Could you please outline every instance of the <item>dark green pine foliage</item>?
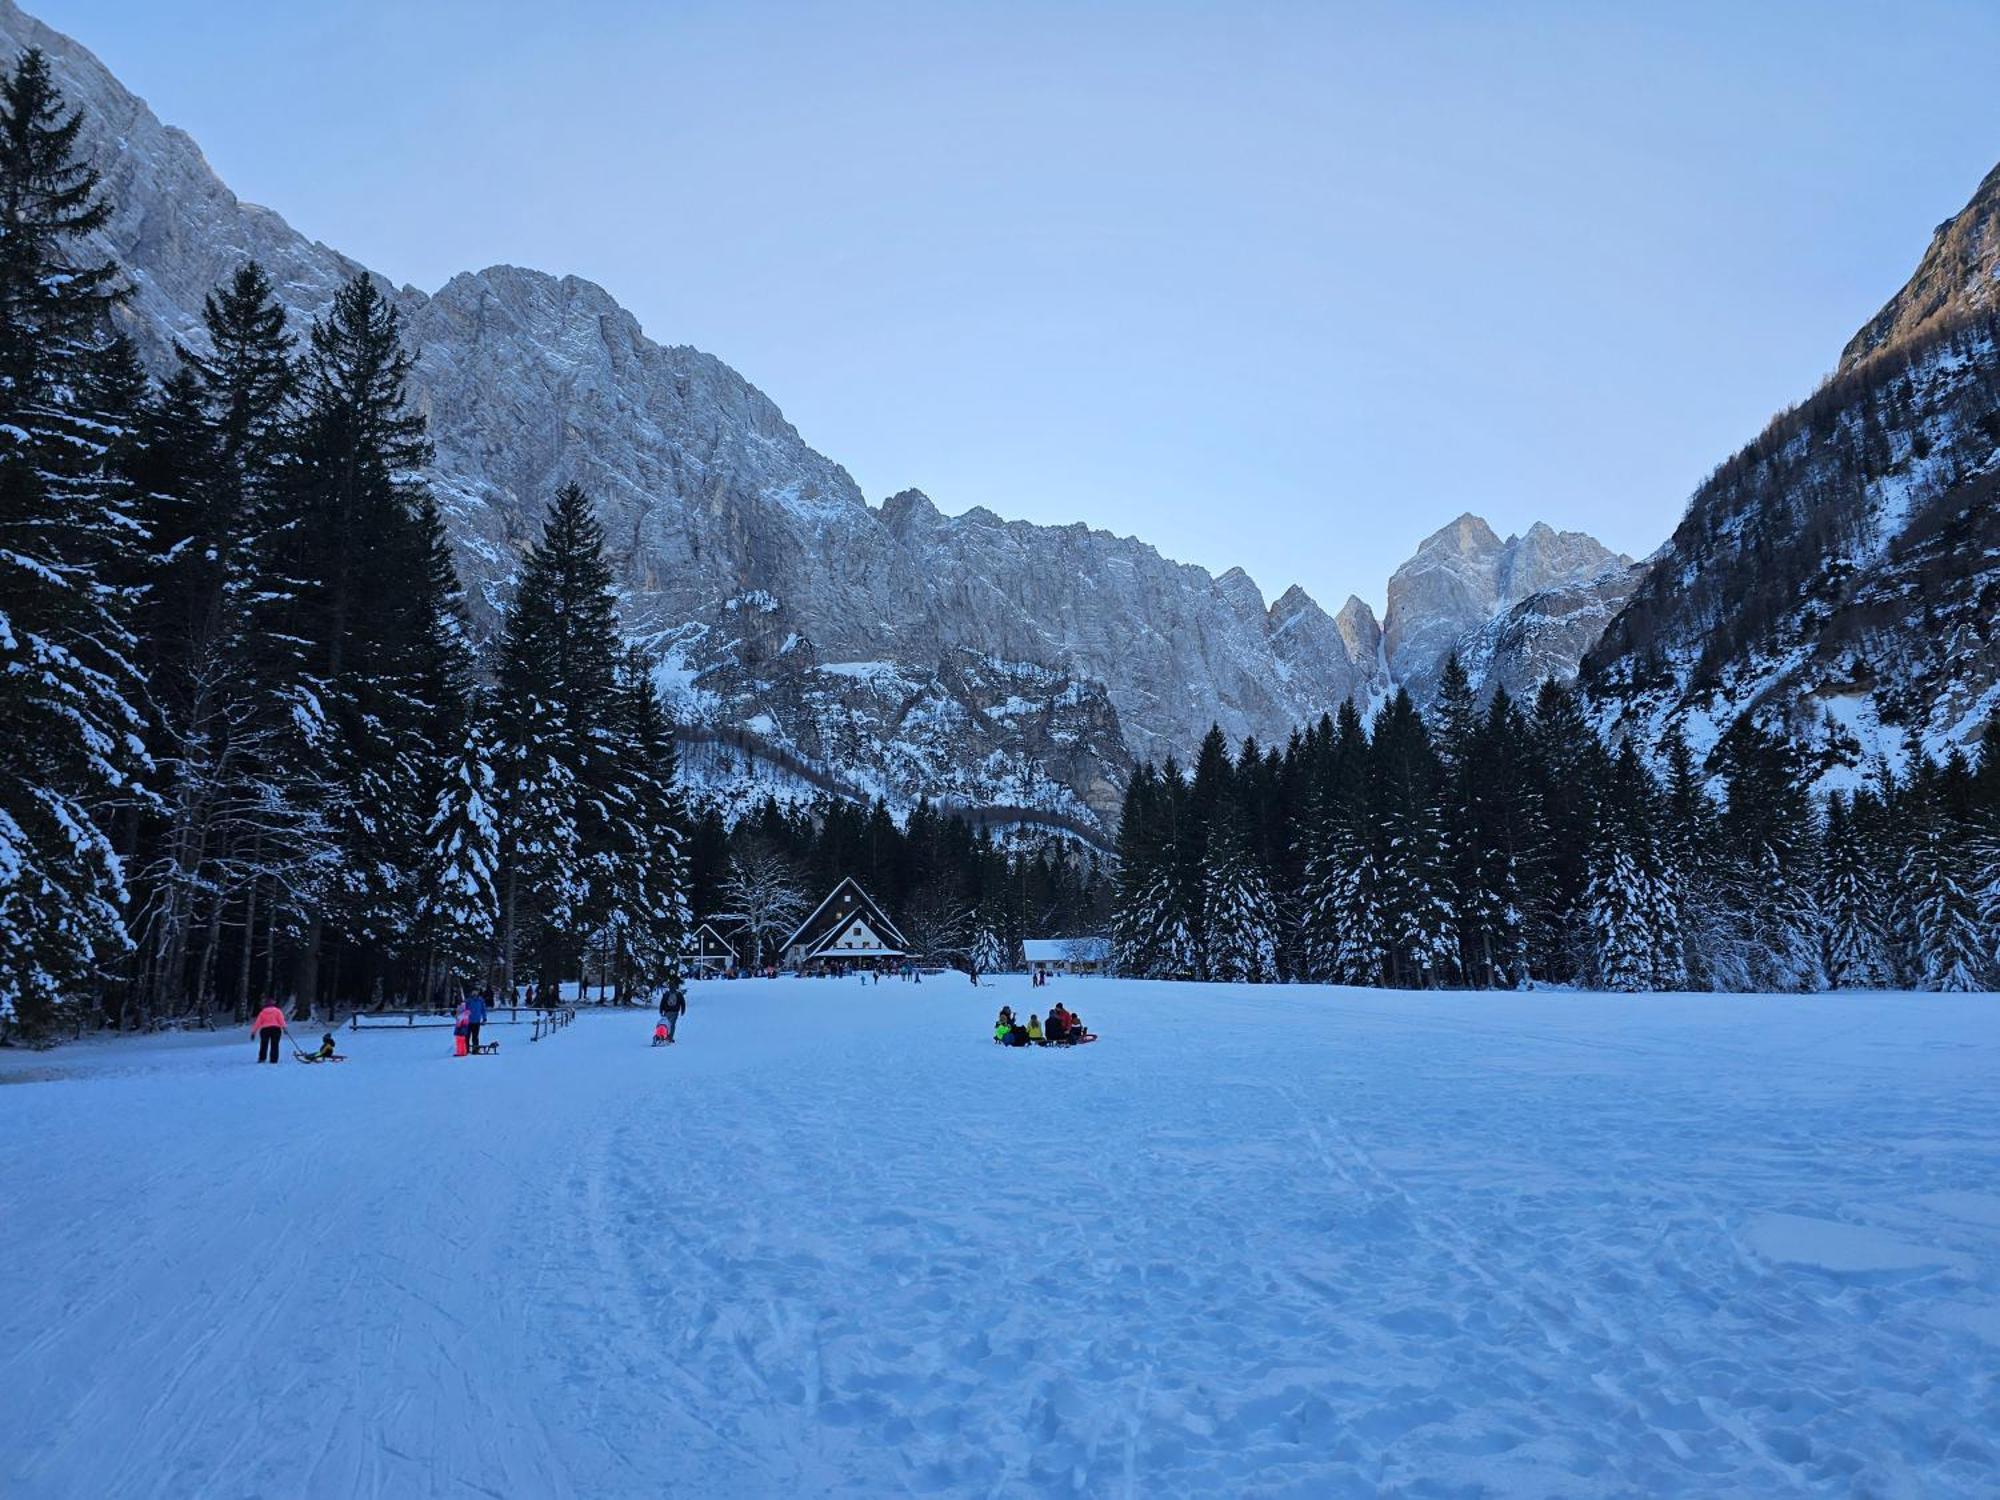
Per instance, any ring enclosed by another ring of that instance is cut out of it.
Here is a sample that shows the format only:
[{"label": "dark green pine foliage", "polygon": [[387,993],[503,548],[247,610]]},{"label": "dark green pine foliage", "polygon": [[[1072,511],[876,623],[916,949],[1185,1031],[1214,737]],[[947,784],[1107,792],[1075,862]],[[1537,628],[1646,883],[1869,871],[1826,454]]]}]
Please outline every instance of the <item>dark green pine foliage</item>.
[{"label": "dark green pine foliage", "polygon": [[1400,690],[1376,717],[1372,738],[1369,786],[1369,829],[1378,872],[1376,902],[1380,909],[1389,983],[1396,987],[1429,988],[1456,982],[1458,942],[1450,856],[1442,817],[1443,767],[1407,691]]},{"label": "dark green pine foliage", "polygon": [[1810,991],[1822,988],[1820,921],[1814,890],[1817,883],[1815,818],[1807,789],[1807,775],[1796,745],[1747,719],[1738,722],[1717,749],[1727,793],[1719,826],[1723,891],[1731,916],[1712,937],[1711,959],[1722,987],[1744,990]]},{"label": "dark green pine foliage", "polygon": [[1268,983],[1278,980],[1279,913],[1264,872],[1265,863],[1255,846],[1257,771],[1262,762],[1251,747],[1239,762],[1234,786],[1227,789],[1215,810],[1210,829],[1202,885],[1202,951],[1205,977],[1224,982]]},{"label": "dark green pine foliage", "polygon": [[482,697],[468,702],[466,722],[444,765],[433,813],[426,831],[426,857],[418,909],[425,969],[416,993],[450,1004],[457,995],[492,980],[499,905],[498,888],[499,817],[490,709]]},{"label": "dark green pine foliage", "polygon": [[1865,822],[1850,811],[1851,803],[1836,792],[1827,801],[1819,904],[1823,915],[1824,968],[1829,987],[1836,990],[1881,988],[1889,981],[1882,917],[1888,903],[1866,844]]},{"label": "dark green pine foliage", "polygon": [[1581,973],[1589,962],[1588,939],[1582,927],[1583,899],[1590,872],[1590,854],[1598,809],[1609,775],[1609,758],[1571,688],[1547,679],[1538,691],[1530,721],[1539,795],[1547,830],[1535,899],[1529,914],[1529,950],[1532,973],[1555,981]]},{"label": "dark green pine foliage", "polygon": [[1978,754],[1977,768],[1972,787],[1971,853],[1979,918],[1990,957],[1996,972],[2000,975],[2000,714],[1996,714],[1985,726]]},{"label": "dark green pine foliage", "polygon": [[129,488],[117,469],[135,417],[108,313],[123,294],[112,266],[77,259],[81,240],[108,217],[96,172],[76,154],[80,117],[59,95],[44,54],[29,50],[0,83],[0,726],[0,1019],[40,1031],[127,951],[124,865],[107,831],[113,803],[132,800],[133,777],[145,769],[122,552],[134,544]]},{"label": "dark green pine foliage", "polygon": [[1456,826],[1466,846],[1454,843],[1463,960],[1468,984],[1483,988],[1522,988],[1529,981],[1529,916],[1539,884],[1541,858],[1547,835],[1527,722],[1504,689],[1496,691],[1471,738],[1455,780]]},{"label": "dark green pine foliage", "polygon": [[1378,889],[1380,881],[1369,817],[1370,744],[1354,703],[1347,699],[1318,741],[1320,759],[1313,776],[1314,810],[1308,827],[1301,923],[1307,976],[1318,980],[1359,985],[1382,984],[1387,953]]},{"label": "dark green pine foliage", "polygon": [[635,648],[618,663],[613,710],[614,791],[607,859],[601,862],[603,881],[599,979],[607,974],[620,1001],[678,978],[691,923],[683,848],[688,820],[677,783],[677,757],[672,727],[654,682],[654,661]]},{"label": "dark green pine foliage", "polygon": [[1705,776],[1677,725],[1662,740],[1659,757],[1663,781],[1664,808],[1660,842],[1663,862],[1680,904],[1682,945],[1681,966],[1691,989],[1713,988],[1711,953],[1733,919],[1718,844],[1718,809],[1707,788]]},{"label": "dark green pine foliage", "polygon": [[532,977],[551,982],[580,956],[588,937],[608,919],[614,898],[604,855],[614,847],[613,807],[618,771],[615,707],[619,648],[614,596],[601,527],[583,490],[572,484],[559,491],[546,516],[542,538],[525,557],[500,644],[496,701],[496,768],[499,776],[502,965],[509,986],[523,966]]},{"label": "dark green pine foliage", "polygon": [[305,363],[287,501],[296,518],[285,549],[301,563],[289,588],[291,629],[325,731],[313,745],[325,759],[321,810],[332,835],[324,902],[306,918],[296,982],[302,1001],[313,1002],[322,988],[319,965],[326,915],[341,939],[339,991],[371,993],[382,983],[384,962],[401,956],[416,929],[417,883],[443,772],[463,720],[467,668],[461,600],[433,498],[420,473],[431,457],[423,416],[407,403],[408,355],[401,342],[399,314],[364,274],[342,287],[327,317],[314,323]]},{"label": "dark green pine foliage", "polygon": [[243,932],[229,981],[237,1012],[247,1011],[257,916],[272,909],[272,891],[310,879],[326,848],[310,792],[319,752],[298,733],[301,723],[316,723],[319,695],[303,690],[302,662],[287,614],[291,600],[282,489],[293,430],[296,365],[285,316],[261,270],[252,263],[203,305],[207,353],[183,348],[148,423],[141,455],[141,509],[145,538],[142,663],[149,687],[148,734],[162,802],[143,832],[134,928],[141,950],[127,1021],[209,1010],[223,982],[215,958],[226,928]]},{"label": "dark green pine foliage", "polygon": [[1961,753],[1942,767],[1920,762],[1898,810],[1905,828],[1898,884],[1907,976],[1919,987],[1931,991],[1961,992],[1985,989],[1994,981],[1992,933],[1982,924],[1974,854],[1973,777]]},{"label": "dark green pine foliage", "polygon": [[1638,992],[1680,988],[1685,984],[1677,898],[1667,877],[1657,833],[1657,788],[1628,740],[1614,760],[1595,827],[1588,882],[1582,908],[1590,955],[1589,976],[1595,988],[1611,991]]},{"label": "dark green pine foliage", "polygon": [[1118,836],[1119,868],[1112,936],[1119,970],[1138,977],[1191,978],[1199,972],[1199,886],[1188,879],[1183,826],[1191,821],[1188,788],[1177,764],[1170,756],[1162,772],[1148,764],[1138,769],[1132,778]]}]

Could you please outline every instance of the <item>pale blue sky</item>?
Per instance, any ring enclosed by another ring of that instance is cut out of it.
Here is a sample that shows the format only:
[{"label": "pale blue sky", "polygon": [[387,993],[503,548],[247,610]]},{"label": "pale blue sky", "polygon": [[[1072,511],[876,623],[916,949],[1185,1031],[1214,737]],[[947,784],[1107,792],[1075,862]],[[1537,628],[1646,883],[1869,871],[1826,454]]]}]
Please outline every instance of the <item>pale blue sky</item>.
[{"label": "pale blue sky", "polygon": [[1241,563],[1272,597],[1297,580],[1333,609],[1351,590],[1379,605],[1383,579],[1424,534],[1469,508],[1505,532],[1545,519],[1641,555],[1665,539],[1693,485],[1779,407],[1805,395],[2000,155],[2000,7],[1990,4],[708,4],[202,0],[31,0],[29,8],[90,46],[167,121],[189,129],[232,188],[396,279],[433,289],[455,271],[508,261],[596,279],[635,312],[653,337],[715,352],[771,395],[811,443],[847,466],[872,501],[914,484],[943,506],[1129,531],[1215,571]]}]

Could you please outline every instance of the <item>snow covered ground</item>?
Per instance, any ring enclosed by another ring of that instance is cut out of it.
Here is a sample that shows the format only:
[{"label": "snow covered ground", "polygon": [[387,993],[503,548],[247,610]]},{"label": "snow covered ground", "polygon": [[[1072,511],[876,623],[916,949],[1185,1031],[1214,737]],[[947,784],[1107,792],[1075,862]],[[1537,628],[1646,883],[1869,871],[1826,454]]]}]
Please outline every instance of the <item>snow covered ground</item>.
[{"label": "snow covered ground", "polygon": [[[445,1032],[343,1034],[342,1068],[255,1067],[246,1037],[107,1042],[0,1058],[0,1492],[8,1496],[1081,1495],[1992,1496],[2000,1489],[2000,1007],[1994,997],[1680,998],[1437,996],[1067,980],[1048,990],[956,979],[912,986],[809,980],[697,985],[679,1048],[650,1050],[645,1017],[594,1015],[541,1044],[508,1027],[496,1058],[451,1061]],[[1012,1051],[985,1040],[998,1001],[1036,1009],[1063,996],[1104,1038],[1073,1052]]]}]

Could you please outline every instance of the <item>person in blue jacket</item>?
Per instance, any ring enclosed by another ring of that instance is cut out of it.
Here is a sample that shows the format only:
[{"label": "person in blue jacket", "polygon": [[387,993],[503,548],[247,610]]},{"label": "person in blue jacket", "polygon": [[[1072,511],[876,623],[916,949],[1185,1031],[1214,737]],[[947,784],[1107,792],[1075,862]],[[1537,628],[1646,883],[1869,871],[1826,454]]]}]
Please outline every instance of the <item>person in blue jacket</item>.
[{"label": "person in blue jacket", "polygon": [[480,1028],[486,1018],[490,1001],[490,991],[483,990],[468,997],[466,1002],[468,1026],[468,1054],[476,1054],[479,1049]]}]

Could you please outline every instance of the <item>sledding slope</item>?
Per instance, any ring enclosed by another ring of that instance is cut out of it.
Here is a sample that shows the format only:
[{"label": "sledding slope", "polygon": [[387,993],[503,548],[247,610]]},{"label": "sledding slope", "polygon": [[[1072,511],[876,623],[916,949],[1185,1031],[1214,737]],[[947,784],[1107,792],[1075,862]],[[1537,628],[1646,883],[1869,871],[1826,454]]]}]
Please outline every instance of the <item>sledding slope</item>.
[{"label": "sledding slope", "polygon": [[[497,1058],[451,1062],[444,1033],[346,1035],[343,1068],[254,1067],[244,1038],[111,1043],[1,1059],[0,1492],[11,1497],[954,1494],[1991,1495],[2000,1479],[1989,1374],[2000,1359],[2000,1038],[1991,997],[1448,997],[1065,980],[1056,988],[907,985],[809,981],[698,985],[679,1048],[648,1049],[646,1018],[593,1015],[538,1046],[505,1027]],[[999,1000],[1035,1009],[1061,995],[1105,1038],[1071,1053],[1003,1051],[982,1039]]]}]

